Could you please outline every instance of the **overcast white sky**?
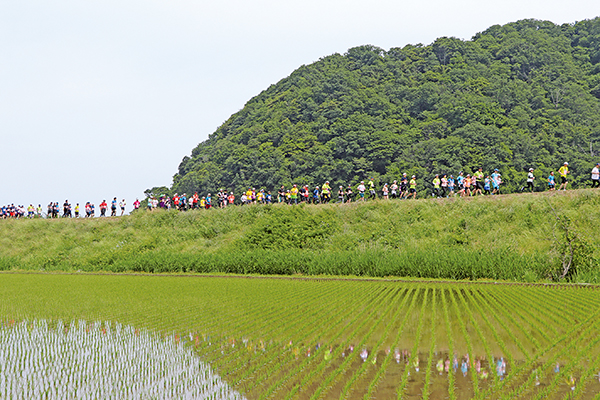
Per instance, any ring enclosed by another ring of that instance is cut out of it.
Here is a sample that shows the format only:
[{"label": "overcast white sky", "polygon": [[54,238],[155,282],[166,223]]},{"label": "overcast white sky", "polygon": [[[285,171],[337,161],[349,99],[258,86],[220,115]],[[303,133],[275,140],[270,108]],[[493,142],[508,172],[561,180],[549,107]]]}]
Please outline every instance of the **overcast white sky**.
[{"label": "overcast white sky", "polygon": [[97,206],[103,199],[126,198],[129,208],[136,197],[143,198],[143,190],[155,186],[170,185],[181,159],[251,98],[289,74],[301,65],[311,63],[326,55],[345,52],[349,48],[370,43],[385,49],[419,43],[428,44],[443,35],[467,39],[490,26],[528,18],[550,20],[556,23],[573,22],[600,16],[600,6],[597,0],[543,1],[422,0],[409,2],[394,0],[318,0],[289,1],[259,0],[188,1],[178,0],[52,0],[0,1],[0,204],[46,204],[51,201],[94,202]]}]

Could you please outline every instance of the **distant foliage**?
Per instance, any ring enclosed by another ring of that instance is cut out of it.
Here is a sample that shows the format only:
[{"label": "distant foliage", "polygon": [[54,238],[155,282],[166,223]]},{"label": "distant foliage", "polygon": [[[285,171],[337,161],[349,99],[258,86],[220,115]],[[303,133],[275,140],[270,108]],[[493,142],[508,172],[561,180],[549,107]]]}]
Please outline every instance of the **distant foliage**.
[{"label": "distant foliage", "polygon": [[411,45],[386,51],[370,45],[353,48],[343,55],[333,54],[307,66],[300,67],[289,76],[256,96],[183,159],[174,178],[172,190],[179,192],[209,192],[221,188],[237,191],[251,187],[277,188],[282,184],[322,184],[326,179],[336,184],[354,184],[373,175],[379,185],[399,178],[402,172],[418,176],[420,190],[425,190],[435,174],[471,172],[481,166],[488,172],[499,167],[507,184],[506,191],[515,191],[523,185],[528,168],[535,167],[539,189],[551,170],[556,170],[565,161],[569,161],[575,186],[583,186],[594,163],[600,159],[600,18],[570,24],[556,25],[548,21],[524,20],[502,26],[493,26],[468,41],[443,36],[428,46]]}]

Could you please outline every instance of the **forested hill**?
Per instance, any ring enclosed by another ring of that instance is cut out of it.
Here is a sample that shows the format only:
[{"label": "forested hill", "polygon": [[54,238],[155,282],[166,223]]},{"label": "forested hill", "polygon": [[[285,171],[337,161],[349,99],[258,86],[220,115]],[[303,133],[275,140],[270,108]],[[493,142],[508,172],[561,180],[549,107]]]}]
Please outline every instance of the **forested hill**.
[{"label": "forested hill", "polygon": [[310,65],[300,67],[289,76],[256,96],[183,159],[174,178],[172,192],[205,192],[222,188],[238,191],[249,186],[271,190],[283,184],[322,184],[326,179],[335,184],[354,184],[372,175],[380,185],[399,178],[402,172],[417,175],[421,189],[438,173],[470,172],[481,166],[488,172],[499,167],[510,191],[522,186],[528,167],[535,167],[540,189],[548,173],[568,161],[574,177],[574,185],[581,187],[587,182],[593,163],[600,161],[600,18],[558,26],[548,21],[524,20],[502,26],[496,25],[466,41],[444,37],[429,45],[411,45],[386,51],[371,45],[352,48],[345,53],[329,55]]}]

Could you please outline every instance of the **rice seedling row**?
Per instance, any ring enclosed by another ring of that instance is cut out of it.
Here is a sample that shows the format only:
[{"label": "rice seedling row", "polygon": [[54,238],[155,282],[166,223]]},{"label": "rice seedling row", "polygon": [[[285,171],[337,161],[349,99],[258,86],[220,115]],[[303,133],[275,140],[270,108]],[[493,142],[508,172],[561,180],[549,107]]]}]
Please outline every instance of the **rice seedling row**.
[{"label": "rice seedling row", "polygon": [[[410,304],[398,329],[398,331],[391,347],[394,348],[394,356],[399,364],[400,361],[400,352],[397,346],[404,331],[404,329],[408,321],[409,317],[412,313],[418,297],[413,289],[413,294],[411,298]],[[392,356],[391,352],[385,357],[381,366],[372,380],[368,387],[367,393],[363,396],[365,400],[371,398],[379,383],[385,374],[388,364],[391,362]]]},{"label": "rice seedling row", "polygon": [[[451,289],[442,289],[441,294],[446,330],[448,341],[448,345],[449,353],[448,355],[449,359],[454,357],[455,352],[454,345],[454,341],[452,333],[451,324],[449,315],[448,304],[446,297],[445,292]],[[450,367],[449,365],[446,371],[448,374],[448,395],[450,400],[454,400],[456,398],[455,391],[455,379],[454,374],[449,373]]]},{"label": "rice seedling row", "polygon": [[[486,353],[487,359],[490,364],[493,363],[494,356],[486,338],[482,331],[480,326],[473,314],[461,290],[457,291],[457,296],[459,299],[479,337],[480,340],[484,347]],[[480,378],[487,379],[489,374],[485,367],[480,366],[482,361],[476,360],[474,364],[473,361],[470,366],[473,369],[478,373]],[[493,377],[494,383],[496,383],[498,378],[497,374],[492,373]]]},{"label": "rice seedling row", "polygon": [[[419,321],[415,335],[414,341],[414,345],[411,352],[412,356],[412,362],[414,367],[418,368],[419,359],[418,356],[419,345],[421,338],[421,332],[424,325],[425,321],[424,315],[427,304],[429,288],[426,288],[423,297],[423,299],[419,315]],[[396,394],[398,399],[402,398],[408,382],[408,377],[410,373],[409,364],[405,369],[400,383],[396,390]]]},{"label": "rice seedling row", "polygon": [[455,312],[458,317],[460,327],[464,337],[467,347],[467,353],[465,359],[463,359],[461,366],[461,370],[464,376],[466,376],[467,372],[470,371],[471,377],[473,384],[473,391],[476,398],[479,393],[479,380],[474,368],[469,368],[470,359],[474,354],[473,347],[470,336],[467,330],[466,325],[462,316],[457,302],[455,298],[454,291],[450,291],[449,297],[450,297]]}]

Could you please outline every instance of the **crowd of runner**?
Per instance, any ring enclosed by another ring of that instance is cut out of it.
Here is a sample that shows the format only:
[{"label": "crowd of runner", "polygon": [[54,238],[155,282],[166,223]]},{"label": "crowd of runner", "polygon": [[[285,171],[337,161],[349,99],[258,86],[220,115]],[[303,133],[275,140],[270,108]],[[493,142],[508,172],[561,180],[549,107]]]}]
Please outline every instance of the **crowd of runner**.
[{"label": "crowd of runner", "polygon": [[[213,197],[211,193],[201,197],[197,192],[189,196],[185,194],[171,196],[150,196],[147,200],[148,210],[161,209],[175,209],[183,211],[191,209],[209,209],[213,207],[223,208],[229,205],[268,204],[274,203],[293,204],[303,203],[312,204],[324,204],[334,201],[338,203],[349,203],[355,201],[373,200],[380,197],[384,199],[416,199],[418,188],[417,178],[414,174],[410,178],[405,172],[399,180],[394,180],[391,184],[385,183],[379,189],[372,177],[367,181],[361,181],[355,188],[351,185],[333,188],[327,180],[322,186],[294,185],[287,189],[283,184],[275,193],[263,189],[257,190],[251,187],[241,193],[239,199],[231,192],[222,189]],[[451,174],[436,175],[431,183],[432,189],[431,196],[439,198],[459,196],[463,197],[500,194],[502,183],[502,176],[497,168],[490,174],[484,174],[482,167],[472,174],[460,172],[456,177]],[[36,208],[32,203],[27,207],[11,204],[0,209],[0,218],[30,218],[37,217],[56,218],[60,217],[91,218],[96,217],[96,205],[87,201],[82,209],[78,202],[74,206],[66,199],[61,207],[58,202],[52,202],[47,205],[45,212],[40,203]],[[124,215],[126,207],[125,199],[118,201],[115,196],[109,205],[104,199],[98,206],[100,217],[106,217],[110,207],[110,216]],[[566,161],[558,171],[560,182],[558,190],[566,190],[568,183],[569,169]],[[592,187],[600,187],[600,162],[594,166],[591,172]],[[534,191],[534,169],[530,167],[526,182],[521,191]],[[553,170],[547,178],[547,190],[555,190],[557,183]],[[133,204],[134,211],[140,207],[141,203],[137,198]]]}]

